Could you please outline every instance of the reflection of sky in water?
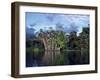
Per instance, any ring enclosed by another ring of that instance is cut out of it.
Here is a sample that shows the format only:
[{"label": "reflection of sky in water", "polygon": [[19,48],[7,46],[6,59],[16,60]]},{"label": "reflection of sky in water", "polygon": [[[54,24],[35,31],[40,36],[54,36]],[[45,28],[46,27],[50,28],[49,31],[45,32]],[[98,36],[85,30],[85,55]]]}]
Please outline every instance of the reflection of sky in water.
[{"label": "reflection of sky in water", "polygon": [[81,15],[75,14],[77,15],[73,14],[60,14],[46,13],[36,13],[32,12],[34,13],[30,12],[26,12],[26,27],[29,28],[34,28],[36,33],[38,31],[41,29],[46,30],[48,30],[50,26],[51,27],[54,29],[56,29],[56,24],[61,25],[63,25],[63,30],[66,32],[75,31],[79,32],[78,33],[82,31],[82,27],[88,27],[88,25],[90,22],[90,16],[88,15]]}]

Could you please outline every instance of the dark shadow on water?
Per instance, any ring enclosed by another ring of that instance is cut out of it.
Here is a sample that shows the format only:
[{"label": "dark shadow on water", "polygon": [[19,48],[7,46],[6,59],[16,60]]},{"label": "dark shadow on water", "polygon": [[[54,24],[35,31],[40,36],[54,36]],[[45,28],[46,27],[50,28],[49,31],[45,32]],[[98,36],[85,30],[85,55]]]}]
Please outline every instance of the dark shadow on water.
[{"label": "dark shadow on water", "polygon": [[27,51],[26,56],[26,67],[33,67],[46,66],[50,66],[65,65],[74,65],[85,64],[89,64],[89,52],[87,51],[82,54],[83,53],[79,50],[69,50],[67,51],[44,51],[37,53],[28,53]]}]

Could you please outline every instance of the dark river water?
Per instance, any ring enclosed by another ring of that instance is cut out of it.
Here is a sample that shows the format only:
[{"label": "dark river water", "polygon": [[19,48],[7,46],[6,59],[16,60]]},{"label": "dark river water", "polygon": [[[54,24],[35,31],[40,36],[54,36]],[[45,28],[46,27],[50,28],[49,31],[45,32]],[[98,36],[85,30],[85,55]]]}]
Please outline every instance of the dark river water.
[{"label": "dark river water", "polygon": [[47,51],[36,53],[26,53],[26,67],[33,67],[46,66],[50,66],[65,65],[72,65],[85,64],[89,64],[89,54],[87,53],[83,55],[82,55],[80,50],[71,50],[69,51]]}]

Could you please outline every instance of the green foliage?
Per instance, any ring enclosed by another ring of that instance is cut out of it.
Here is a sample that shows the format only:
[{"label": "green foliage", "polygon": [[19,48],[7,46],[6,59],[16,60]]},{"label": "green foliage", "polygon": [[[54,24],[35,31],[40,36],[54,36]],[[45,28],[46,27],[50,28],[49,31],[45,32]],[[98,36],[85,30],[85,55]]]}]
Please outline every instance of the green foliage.
[{"label": "green foliage", "polygon": [[38,53],[39,52],[39,48],[36,47],[32,49],[33,52]]},{"label": "green foliage", "polygon": [[28,40],[26,42],[26,47],[32,47],[32,41]]},{"label": "green foliage", "polygon": [[88,34],[84,32],[82,32],[80,38],[80,44],[82,44],[82,46],[81,47],[85,49],[89,49],[89,34]]},{"label": "green foliage", "polygon": [[59,48],[62,48],[66,47],[67,40],[65,36],[64,32],[56,32],[55,39],[57,44]]}]

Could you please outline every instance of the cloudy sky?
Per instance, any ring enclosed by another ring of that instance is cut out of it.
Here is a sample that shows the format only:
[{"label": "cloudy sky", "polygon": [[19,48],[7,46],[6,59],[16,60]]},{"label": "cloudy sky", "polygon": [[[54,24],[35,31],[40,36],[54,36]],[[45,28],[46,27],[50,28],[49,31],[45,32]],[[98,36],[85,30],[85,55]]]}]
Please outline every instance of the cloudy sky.
[{"label": "cloudy sky", "polygon": [[41,29],[46,30],[50,29],[48,28],[51,27],[55,30],[56,28],[57,23],[58,25],[62,25],[63,27],[63,31],[67,32],[76,31],[79,33],[81,32],[83,27],[90,27],[88,25],[90,22],[90,16],[88,15],[83,15],[79,14],[81,15],[77,14],[60,14],[46,13],[38,13],[30,12],[26,12],[26,27],[29,28],[34,28],[36,33],[38,31]]}]

